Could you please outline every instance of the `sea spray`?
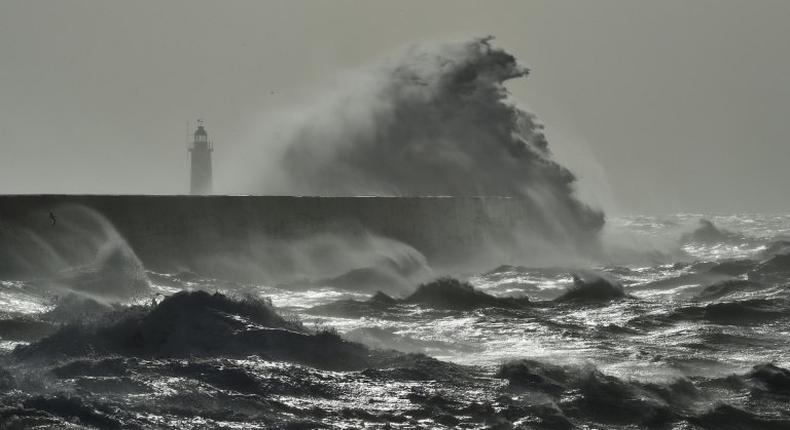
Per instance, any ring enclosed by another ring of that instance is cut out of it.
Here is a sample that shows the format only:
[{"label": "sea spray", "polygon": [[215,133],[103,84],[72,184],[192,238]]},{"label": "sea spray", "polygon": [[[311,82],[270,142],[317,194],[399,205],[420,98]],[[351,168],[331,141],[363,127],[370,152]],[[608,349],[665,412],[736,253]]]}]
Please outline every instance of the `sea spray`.
[{"label": "sea spray", "polygon": [[[103,301],[124,300],[148,293],[148,281],[144,266],[130,246],[109,220],[96,210],[80,204],[64,204],[55,207],[48,213],[40,211],[31,212],[27,218],[12,222],[5,222],[0,232],[0,274],[6,278],[30,280],[45,291],[57,294],[78,293]],[[47,219],[50,213],[53,219]]]},{"label": "sea spray", "polygon": [[257,188],[244,179],[248,192],[332,196],[367,195],[400,196],[448,195],[459,196],[485,195],[510,196],[521,199],[529,212],[516,235],[519,243],[532,248],[531,256],[539,255],[545,248],[562,246],[561,255],[594,242],[604,222],[603,213],[582,203],[575,195],[575,175],[553,159],[542,126],[534,115],[519,108],[509,96],[504,84],[509,80],[526,77],[528,72],[510,53],[492,45],[492,38],[479,38],[465,41],[416,45],[352,74],[353,80],[330,93],[322,95],[313,104],[283,115],[277,126],[258,142],[259,148],[246,148],[236,158],[248,158],[265,148],[262,161],[280,168],[251,167],[246,174],[259,178]]}]

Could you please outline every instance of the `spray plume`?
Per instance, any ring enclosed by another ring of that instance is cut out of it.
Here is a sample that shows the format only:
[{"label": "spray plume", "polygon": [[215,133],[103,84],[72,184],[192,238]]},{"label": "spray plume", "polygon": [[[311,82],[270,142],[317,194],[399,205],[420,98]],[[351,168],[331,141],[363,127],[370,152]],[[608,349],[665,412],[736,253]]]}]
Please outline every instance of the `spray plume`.
[{"label": "spray plume", "polygon": [[353,81],[330,96],[321,99],[280,126],[267,158],[276,160],[280,168],[270,172],[256,192],[328,196],[368,195],[395,196],[478,195],[519,197],[534,215],[526,227],[551,243],[577,243],[596,236],[604,222],[604,215],[578,200],[574,188],[576,178],[570,171],[553,160],[542,128],[534,115],[519,108],[509,96],[504,84],[509,80],[527,76],[528,72],[511,54],[493,45],[490,37],[457,42],[413,46],[353,76]]}]

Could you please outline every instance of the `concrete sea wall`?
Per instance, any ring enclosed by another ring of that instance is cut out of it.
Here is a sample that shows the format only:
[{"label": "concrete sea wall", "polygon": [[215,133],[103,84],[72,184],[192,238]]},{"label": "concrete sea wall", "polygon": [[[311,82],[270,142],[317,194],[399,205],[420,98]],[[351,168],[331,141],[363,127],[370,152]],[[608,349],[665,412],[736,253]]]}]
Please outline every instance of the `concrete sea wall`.
[{"label": "concrete sea wall", "polygon": [[0,224],[21,225],[34,230],[51,228],[49,211],[57,217],[62,208],[75,205],[91,208],[105,217],[125,239],[146,267],[165,270],[177,267],[199,271],[201,258],[212,255],[241,255],[250,247],[252,238],[268,237],[286,240],[324,233],[356,234],[367,232],[401,241],[417,249],[434,265],[460,265],[478,250],[486,240],[506,240],[530,214],[527,205],[517,198],[498,197],[340,197],[234,196],[155,196],[121,195],[0,195]]}]

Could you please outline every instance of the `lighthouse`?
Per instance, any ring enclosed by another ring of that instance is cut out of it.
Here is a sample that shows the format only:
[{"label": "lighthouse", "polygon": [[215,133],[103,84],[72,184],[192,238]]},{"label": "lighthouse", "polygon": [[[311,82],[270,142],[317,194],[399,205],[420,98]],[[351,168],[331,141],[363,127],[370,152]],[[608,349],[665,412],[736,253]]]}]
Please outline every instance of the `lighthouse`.
[{"label": "lighthouse", "polygon": [[192,142],[189,147],[191,158],[190,194],[195,195],[207,195],[212,193],[212,163],[211,159],[213,150],[213,144],[209,140],[202,120],[198,120],[198,126],[194,133]]}]

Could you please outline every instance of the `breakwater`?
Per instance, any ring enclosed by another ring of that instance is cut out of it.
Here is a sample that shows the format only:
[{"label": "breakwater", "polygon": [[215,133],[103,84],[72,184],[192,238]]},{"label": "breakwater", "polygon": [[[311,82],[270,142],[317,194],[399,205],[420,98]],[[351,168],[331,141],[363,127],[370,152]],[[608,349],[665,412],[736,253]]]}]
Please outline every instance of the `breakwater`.
[{"label": "breakwater", "polygon": [[260,238],[285,241],[323,234],[357,235],[374,234],[399,241],[414,248],[424,255],[430,264],[437,266],[450,266],[462,264],[481,250],[485,243],[506,242],[529,218],[529,206],[519,198],[499,197],[302,197],[280,196],[197,196],[87,195],[0,195],[0,228],[18,228],[22,226],[29,231],[49,232],[53,229],[50,211],[57,218],[64,208],[79,206],[96,212],[110,222],[148,268],[170,270],[174,268],[201,271],[207,257],[248,255],[250,250]]}]

